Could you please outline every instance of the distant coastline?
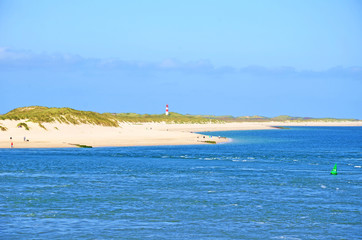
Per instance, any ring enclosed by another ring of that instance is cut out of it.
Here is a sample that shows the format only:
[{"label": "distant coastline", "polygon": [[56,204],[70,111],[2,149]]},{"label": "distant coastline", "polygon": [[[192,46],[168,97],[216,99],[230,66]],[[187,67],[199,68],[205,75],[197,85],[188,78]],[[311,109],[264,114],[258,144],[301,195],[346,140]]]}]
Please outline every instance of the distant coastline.
[{"label": "distant coastline", "polygon": [[79,111],[68,108],[49,108],[36,106],[15,109],[6,114],[0,116],[0,148],[10,148],[12,142],[14,148],[54,148],[88,146],[96,147],[117,146],[140,146],[163,145],[185,145],[223,143],[231,141],[218,135],[214,136],[199,134],[195,132],[209,132],[239,130],[255,130],[276,129],[276,126],[362,126],[362,121],[342,119],[305,119],[288,117],[270,118],[263,118],[263,120],[253,121],[249,117],[247,121],[241,120],[246,118],[240,117],[236,121],[234,117],[216,117],[197,115],[184,115],[171,112],[169,116],[162,114],[157,115],[123,114],[98,113],[86,111]]}]

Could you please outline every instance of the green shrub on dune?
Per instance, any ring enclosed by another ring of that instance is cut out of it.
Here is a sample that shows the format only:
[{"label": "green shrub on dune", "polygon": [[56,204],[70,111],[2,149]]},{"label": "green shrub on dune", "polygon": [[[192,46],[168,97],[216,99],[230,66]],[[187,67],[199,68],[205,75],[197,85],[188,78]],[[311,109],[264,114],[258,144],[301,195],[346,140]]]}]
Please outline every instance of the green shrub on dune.
[{"label": "green shrub on dune", "polygon": [[39,127],[44,128],[42,129],[47,130],[45,126],[40,123],[38,123]]},{"label": "green shrub on dune", "polygon": [[0,130],[3,131],[7,131],[7,128],[3,126],[0,125]]},{"label": "green shrub on dune", "polygon": [[29,130],[30,129],[26,123],[20,123],[16,125],[18,126],[16,127],[21,127],[19,128],[23,127],[26,129],[24,130]]}]

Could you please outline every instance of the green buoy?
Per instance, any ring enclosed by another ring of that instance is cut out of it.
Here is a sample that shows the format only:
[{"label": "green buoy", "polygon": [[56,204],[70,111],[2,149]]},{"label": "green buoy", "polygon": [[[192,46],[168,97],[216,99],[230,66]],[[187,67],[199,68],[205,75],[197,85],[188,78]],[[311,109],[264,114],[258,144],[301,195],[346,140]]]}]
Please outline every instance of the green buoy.
[{"label": "green buoy", "polygon": [[337,164],[335,164],[332,171],[331,172],[332,175],[337,175]]}]

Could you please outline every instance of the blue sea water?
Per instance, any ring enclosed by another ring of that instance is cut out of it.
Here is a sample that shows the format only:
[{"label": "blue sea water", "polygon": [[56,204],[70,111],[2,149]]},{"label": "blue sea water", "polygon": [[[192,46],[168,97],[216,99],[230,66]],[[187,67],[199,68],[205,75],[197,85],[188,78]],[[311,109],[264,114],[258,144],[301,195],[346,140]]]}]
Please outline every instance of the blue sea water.
[{"label": "blue sea water", "polygon": [[[292,127],[292,129],[218,132],[213,134],[233,138],[233,142],[227,144],[188,146],[122,147],[83,149],[79,148],[59,149],[0,149],[0,239],[362,239],[362,127]],[[338,175],[329,175],[336,162],[338,167]]]}]

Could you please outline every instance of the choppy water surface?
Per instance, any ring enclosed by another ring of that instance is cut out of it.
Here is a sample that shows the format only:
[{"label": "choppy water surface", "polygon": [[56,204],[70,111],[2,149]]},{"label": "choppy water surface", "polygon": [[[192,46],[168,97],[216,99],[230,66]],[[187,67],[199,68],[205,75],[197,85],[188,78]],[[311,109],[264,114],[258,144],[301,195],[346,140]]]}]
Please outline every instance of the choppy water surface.
[{"label": "choppy water surface", "polygon": [[[215,134],[235,138],[231,144],[192,146],[130,147],[85,149],[0,149],[0,239],[263,239],[362,239],[362,187],[362,128],[358,127],[300,127],[286,130],[243,131],[220,132]],[[329,174],[335,162],[338,166],[338,176]]]}]

